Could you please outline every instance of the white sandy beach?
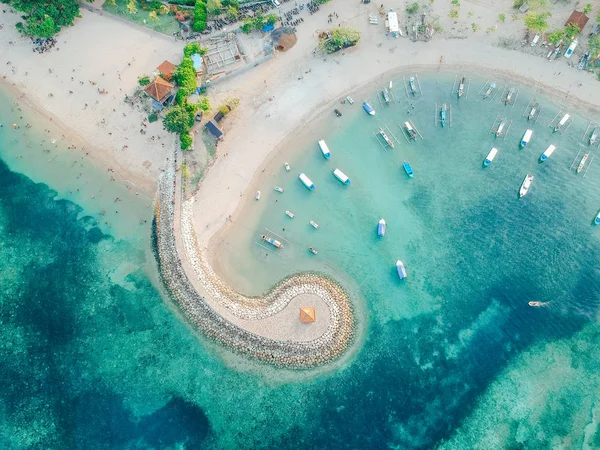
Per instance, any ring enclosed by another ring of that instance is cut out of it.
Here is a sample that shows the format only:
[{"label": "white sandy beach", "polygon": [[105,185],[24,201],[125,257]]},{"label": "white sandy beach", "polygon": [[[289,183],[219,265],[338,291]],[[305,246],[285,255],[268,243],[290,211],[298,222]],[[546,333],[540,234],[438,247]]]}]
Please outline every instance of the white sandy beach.
[{"label": "white sandy beach", "polygon": [[[386,37],[382,18],[378,26],[368,25],[368,15],[377,13],[379,5],[333,0],[314,15],[302,14],[305,22],[298,27],[298,43],[292,49],[241,75],[214,85],[208,93],[214,106],[225,97],[240,97],[242,105],[223,122],[227,137],[218,147],[216,160],[195,198],[194,211],[199,244],[209,261],[219,261],[209,241],[220,231],[226,232],[229,215],[234,222],[241,213],[244,203],[253,199],[255,184],[272,153],[292,143],[298,130],[331,109],[338,100],[373,81],[390,78],[390,73],[405,70],[484,71],[544,90],[567,103],[592,110],[600,104],[600,90],[593,75],[568,67],[562,60],[550,63],[545,58],[498,47],[499,37],[521,40],[524,30],[522,21],[511,20],[512,2],[504,0],[493,7],[476,1],[465,1],[461,7],[461,18],[455,21],[446,17],[451,5],[433,5],[445,32],[426,43]],[[145,136],[139,135],[140,123],[144,116],[123,103],[123,94],[133,92],[139,75],[147,74],[165,59],[179,62],[182,44],[95,13],[82,11],[83,18],[59,35],[60,50],[41,55],[31,52],[31,42],[18,36],[13,26],[16,16],[5,14],[0,35],[0,73],[13,88],[25,95],[25,99],[70,129],[69,137],[79,148],[83,145],[108,167],[115,167],[147,189],[153,188],[166,155],[163,148],[172,148],[174,138],[163,131],[160,122],[149,125]],[[317,44],[317,32],[340,23],[360,30],[362,38],[357,47],[332,56],[315,56],[312,52]],[[265,336],[281,338],[279,315],[274,315],[268,327],[258,327],[251,321],[235,317],[217,300],[207,296],[206,301],[219,313],[241,327]],[[291,302],[290,307],[281,311],[281,324],[289,324],[297,314],[297,303]],[[555,11],[555,23],[563,22],[573,8],[567,5]],[[405,3],[395,1],[384,6],[404,13]],[[471,22],[481,23],[482,32],[472,33]],[[328,25],[328,14],[335,12],[340,18]],[[507,17],[505,23],[499,23],[497,17],[503,11]],[[483,30],[496,25],[497,31],[486,35]],[[98,95],[97,88],[108,89],[109,95]],[[315,337],[305,333],[299,338],[306,340]],[[322,327],[315,327],[315,333],[322,333]],[[188,267],[188,277],[195,278]]]}]

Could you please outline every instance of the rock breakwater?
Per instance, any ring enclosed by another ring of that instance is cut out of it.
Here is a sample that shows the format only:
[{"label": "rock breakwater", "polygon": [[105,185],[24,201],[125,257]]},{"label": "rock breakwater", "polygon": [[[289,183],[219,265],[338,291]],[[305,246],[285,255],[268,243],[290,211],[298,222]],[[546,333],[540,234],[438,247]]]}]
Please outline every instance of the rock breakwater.
[{"label": "rock breakwater", "polygon": [[[171,158],[160,180],[155,211],[155,240],[160,272],[166,287],[190,321],[210,338],[223,345],[238,352],[280,367],[299,368],[309,368],[324,364],[337,358],[346,350],[353,338],[355,323],[351,304],[347,293],[338,283],[326,277],[312,273],[298,274],[285,279],[264,295],[259,297],[247,297],[235,291],[216,275],[203,256],[199,248],[192,215],[193,197],[180,205],[176,199],[176,158]],[[210,296],[210,302],[218,302],[235,316],[248,321],[260,320],[281,313],[295,297],[306,294],[318,296],[329,309],[328,323],[324,332],[310,341],[294,340],[292,333],[289,340],[269,338],[267,329],[259,335],[231,322],[218,313],[195,288],[189,277],[195,277],[201,284],[206,296]],[[176,210],[180,207],[180,229],[185,255],[178,253],[176,230]],[[192,269],[186,272],[181,258],[187,258]]]}]

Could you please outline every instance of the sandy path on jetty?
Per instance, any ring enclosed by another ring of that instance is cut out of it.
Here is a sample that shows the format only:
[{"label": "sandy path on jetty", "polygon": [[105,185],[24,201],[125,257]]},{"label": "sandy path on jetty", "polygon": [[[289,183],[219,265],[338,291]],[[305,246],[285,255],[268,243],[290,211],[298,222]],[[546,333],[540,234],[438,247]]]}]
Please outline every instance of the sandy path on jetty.
[{"label": "sandy path on jetty", "polygon": [[[114,19],[81,9],[81,19],[77,19],[74,26],[64,28],[58,36],[57,49],[41,54],[32,51],[32,42],[17,32],[14,25],[19,19],[18,15],[9,13],[7,5],[2,6],[8,11],[1,16],[0,45],[0,79],[20,97],[18,102],[26,102],[63,129],[65,143],[87,151],[101,166],[115,169],[116,180],[127,179],[135,183],[136,188],[152,195],[156,189],[156,182],[165,158],[165,148],[172,149],[173,136],[163,130],[160,121],[144,127],[140,124],[146,116],[123,102],[125,94],[131,94],[137,85],[138,76],[151,74],[165,58],[176,63],[181,58],[182,44],[157,33],[149,32]],[[98,89],[106,89],[109,94],[99,94]],[[143,128],[147,131],[144,136],[139,131]]]}]

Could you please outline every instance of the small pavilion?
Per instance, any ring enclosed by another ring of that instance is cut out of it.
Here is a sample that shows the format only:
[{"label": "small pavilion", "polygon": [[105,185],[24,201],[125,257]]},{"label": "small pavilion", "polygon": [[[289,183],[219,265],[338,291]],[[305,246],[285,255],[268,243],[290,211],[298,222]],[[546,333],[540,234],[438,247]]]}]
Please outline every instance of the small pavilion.
[{"label": "small pavilion", "polygon": [[158,66],[157,69],[162,76],[168,81],[170,81],[173,74],[176,68],[176,66],[170,62],[166,60]]},{"label": "small pavilion", "polygon": [[311,323],[316,321],[316,315],[314,307],[301,307],[300,310],[300,321],[303,323]]}]

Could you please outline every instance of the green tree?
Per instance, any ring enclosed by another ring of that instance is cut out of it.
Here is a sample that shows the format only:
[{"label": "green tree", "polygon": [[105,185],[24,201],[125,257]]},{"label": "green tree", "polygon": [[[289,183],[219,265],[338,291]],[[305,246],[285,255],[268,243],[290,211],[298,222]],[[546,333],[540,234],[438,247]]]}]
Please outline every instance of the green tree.
[{"label": "green tree", "polygon": [[233,6],[227,6],[226,10],[226,14],[228,18],[232,20],[236,20],[237,19],[239,14],[239,10]]},{"label": "green tree", "polygon": [[210,111],[211,109],[211,105],[209,100],[208,97],[204,96],[200,98],[197,104],[198,108],[203,111],[206,112]]},{"label": "green tree", "polygon": [[356,30],[345,27],[332,29],[330,39],[322,40],[320,44],[321,49],[327,53],[333,53],[342,49],[356,45],[360,39],[360,33]]},{"label": "green tree", "polygon": [[454,8],[449,11],[449,17],[455,19],[459,17],[459,10],[456,8]]},{"label": "green tree", "polygon": [[190,149],[193,143],[193,139],[191,135],[188,133],[182,133],[180,136],[180,140],[181,148],[182,150],[186,150]]},{"label": "green tree", "polygon": [[133,14],[137,13],[137,8],[135,0],[129,0],[130,1],[127,4],[128,13]]},{"label": "green tree", "polygon": [[548,42],[549,42],[555,45],[559,42],[564,39],[566,35],[564,29],[557,29],[547,35]]},{"label": "green tree", "polygon": [[138,84],[143,87],[143,86],[147,86],[150,82],[150,78],[149,77],[144,75],[145,76],[142,76],[138,77]]},{"label": "green tree", "polygon": [[207,10],[209,14],[214,15],[219,15],[223,6],[220,0],[207,0],[206,5]]},{"label": "green tree", "polygon": [[600,56],[600,36],[596,35],[594,35],[589,39],[588,43],[590,51],[591,56],[594,58]]},{"label": "green tree", "polygon": [[150,20],[152,21],[156,21],[160,19],[158,19],[157,11],[150,11],[148,15]]},{"label": "green tree", "polygon": [[182,88],[186,89],[190,93],[197,88],[196,73],[194,67],[193,62],[190,57],[185,56],[180,64],[173,73],[172,78]]},{"label": "green tree", "polygon": [[30,0],[10,0],[4,1],[25,14],[21,16],[24,21],[16,24],[17,28],[21,33],[38,37],[49,37],[59,32],[63,26],[68,26],[72,25],[75,18],[79,16],[79,3],[74,0],[54,0],[50,1]]},{"label": "green tree", "polygon": [[592,10],[592,6],[589,2],[588,4],[586,4],[583,10],[584,14],[589,14]]},{"label": "green tree", "polygon": [[498,19],[500,22],[504,23],[506,18],[505,14],[504,13],[500,13],[502,14],[499,14]]},{"label": "green tree", "polygon": [[565,36],[572,40],[582,31],[576,25],[572,24],[568,24],[565,28]]},{"label": "green tree", "polygon": [[[276,15],[274,14],[270,14],[265,17],[266,22],[270,25],[274,25],[279,19],[280,18]],[[261,28],[262,30],[262,25]]]},{"label": "green tree", "polygon": [[194,124],[194,116],[190,114],[188,109],[184,106],[176,105],[168,109],[163,120],[163,126],[167,131],[181,134],[188,133],[191,128]]},{"label": "green tree", "polygon": [[547,30],[549,26],[546,20],[550,17],[550,13],[545,12],[537,14],[529,10],[524,17],[524,21],[526,28],[538,34],[540,34]]},{"label": "green tree", "polygon": [[415,2],[407,6],[406,10],[408,14],[412,14],[416,13],[419,9],[419,4],[416,2]]},{"label": "green tree", "polygon": [[29,35],[44,38],[48,38],[52,36],[57,32],[57,28],[53,19],[49,15],[45,15],[44,20],[38,23],[28,23],[26,28]]},{"label": "green tree", "polygon": [[194,11],[192,26],[192,29],[197,32],[200,32],[205,30],[207,26],[206,22],[207,18],[207,8],[206,3],[202,0],[197,0],[195,4]]},{"label": "green tree", "polygon": [[193,54],[200,53],[200,45],[196,42],[192,43],[189,43],[185,45],[184,50],[184,57],[189,57]]}]

